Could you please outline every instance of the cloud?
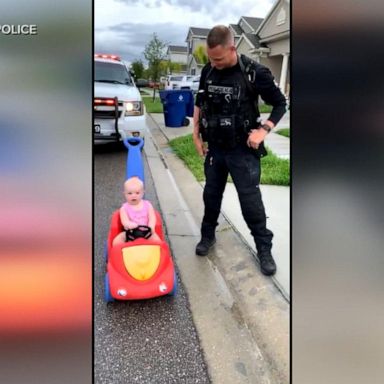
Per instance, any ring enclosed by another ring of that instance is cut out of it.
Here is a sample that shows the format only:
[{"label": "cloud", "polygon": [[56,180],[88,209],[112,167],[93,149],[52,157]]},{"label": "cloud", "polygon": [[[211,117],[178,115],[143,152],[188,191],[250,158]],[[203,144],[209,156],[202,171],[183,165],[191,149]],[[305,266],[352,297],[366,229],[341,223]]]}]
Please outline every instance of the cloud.
[{"label": "cloud", "polygon": [[152,38],[155,32],[160,40],[167,44],[186,46],[185,39],[188,32],[188,27],[174,24],[165,23],[153,24],[154,23],[143,24],[123,23],[106,28],[99,28],[95,30],[97,37],[95,40],[95,52],[100,53],[111,53],[120,55],[122,59],[131,62],[140,59],[145,61],[143,54],[146,45]]},{"label": "cloud", "polygon": [[152,38],[155,31],[160,39],[167,44],[187,46],[185,40],[190,26],[210,28],[217,24],[224,24],[237,23],[241,16],[265,17],[275,0],[222,0],[219,7],[215,2],[196,0],[95,0],[95,52],[112,53],[119,54],[124,60],[129,61],[140,59],[144,61],[143,53],[145,46]]},{"label": "cloud", "polygon": [[225,0],[220,0],[220,6],[218,6],[216,2],[201,0],[145,0],[141,1],[137,0],[116,0],[117,2],[132,6],[140,5],[146,8],[151,9],[155,8],[160,9],[166,5],[171,7],[174,9],[179,9],[181,8],[188,12],[209,15],[214,24],[221,23],[227,24],[227,20],[231,19],[230,23],[237,23],[241,16],[261,17],[265,15],[266,11],[270,9],[274,3],[274,0],[245,0],[241,1]]}]

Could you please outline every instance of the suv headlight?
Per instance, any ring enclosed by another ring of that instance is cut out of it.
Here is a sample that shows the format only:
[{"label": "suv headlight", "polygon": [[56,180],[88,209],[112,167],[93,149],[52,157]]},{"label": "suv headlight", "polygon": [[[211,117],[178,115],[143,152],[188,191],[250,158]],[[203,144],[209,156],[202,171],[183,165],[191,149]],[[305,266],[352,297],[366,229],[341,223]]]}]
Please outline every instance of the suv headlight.
[{"label": "suv headlight", "polygon": [[141,115],[143,114],[143,110],[142,103],[141,101],[130,101],[124,103],[125,116],[134,116]]}]

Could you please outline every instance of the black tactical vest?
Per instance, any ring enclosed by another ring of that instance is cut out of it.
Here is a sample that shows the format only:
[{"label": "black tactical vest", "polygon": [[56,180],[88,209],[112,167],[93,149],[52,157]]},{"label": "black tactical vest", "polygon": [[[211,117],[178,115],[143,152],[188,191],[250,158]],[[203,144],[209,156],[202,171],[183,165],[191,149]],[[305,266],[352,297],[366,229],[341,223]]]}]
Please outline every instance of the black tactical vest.
[{"label": "black tactical vest", "polygon": [[234,67],[222,70],[218,70],[211,68],[208,72],[205,81],[203,104],[201,110],[202,114],[200,123],[205,130],[207,140],[221,146],[230,148],[236,145],[240,142],[246,142],[249,130],[255,128],[260,124],[257,121],[259,114],[255,107],[254,102],[255,96],[251,94],[248,88],[239,64],[237,63]]}]

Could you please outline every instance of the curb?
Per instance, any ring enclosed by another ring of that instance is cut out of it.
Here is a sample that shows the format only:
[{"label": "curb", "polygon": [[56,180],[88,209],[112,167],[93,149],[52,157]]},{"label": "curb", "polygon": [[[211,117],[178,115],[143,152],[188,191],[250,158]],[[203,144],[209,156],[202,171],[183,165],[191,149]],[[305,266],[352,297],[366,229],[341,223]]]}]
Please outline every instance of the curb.
[{"label": "curb", "polygon": [[194,248],[200,237],[199,224],[203,212],[202,187],[174,154],[168,150],[166,138],[152,117],[148,114],[147,121],[151,131],[148,135],[145,150],[158,195],[160,204],[175,260],[180,272],[182,282],[188,294],[194,320],[213,383],[280,383],[289,383],[289,305],[271,280],[261,274],[249,249],[225,218],[221,215],[217,234],[218,242],[209,256],[201,258],[194,255]]}]

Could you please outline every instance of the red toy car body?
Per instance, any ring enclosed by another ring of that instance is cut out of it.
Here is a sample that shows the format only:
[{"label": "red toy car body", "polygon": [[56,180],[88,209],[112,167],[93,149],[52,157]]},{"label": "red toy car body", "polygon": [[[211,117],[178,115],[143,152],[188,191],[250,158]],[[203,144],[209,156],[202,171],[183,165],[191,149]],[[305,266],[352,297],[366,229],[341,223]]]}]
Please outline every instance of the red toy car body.
[{"label": "red toy car body", "polygon": [[152,298],[169,294],[174,295],[177,290],[177,279],[173,262],[168,245],[164,240],[164,234],[162,228],[162,222],[160,214],[156,211],[156,226],[155,230],[161,241],[156,241],[140,238],[112,247],[112,241],[117,235],[124,230],[120,220],[119,209],[112,214],[110,231],[108,237],[106,254],[107,268],[107,272],[105,278],[105,300],[109,302],[115,299],[122,300],[132,300]]}]

